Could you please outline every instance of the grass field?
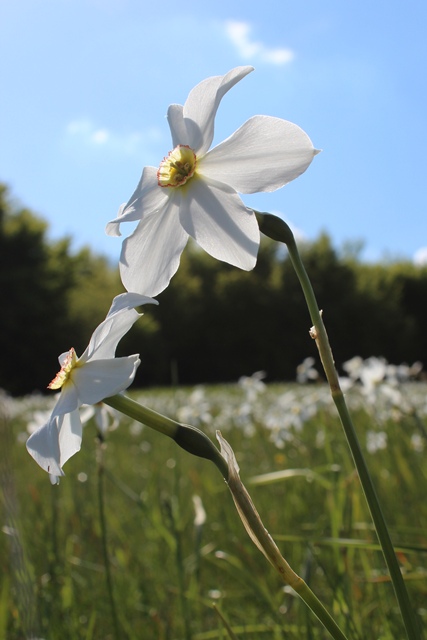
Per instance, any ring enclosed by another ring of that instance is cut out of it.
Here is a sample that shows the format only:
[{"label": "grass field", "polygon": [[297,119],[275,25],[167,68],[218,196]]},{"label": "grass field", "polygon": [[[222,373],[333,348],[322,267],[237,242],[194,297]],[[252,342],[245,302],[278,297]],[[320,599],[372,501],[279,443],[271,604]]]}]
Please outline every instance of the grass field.
[{"label": "grass field", "polygon": [[[229,638],[224,619],[238,639],[317,639],[330,637],[307,608],[283,583],[246,534],[224,481],[212,463],[191,456],[165,437],[124,417],[101,445],[93,419],[85,427],[82,450],[65,465],[66,476],[54,487],[24,449],[30,421],[50,404],[46,398],[34,396],[17,400],[3,399],[1,474],[3,490],[2,533],[0,539],[0,639],[36,638],[70,640],[127,639],[204,640]],[[352,640],[393,640],[405,637],[399,611],[344,436],[324,385],[266,385],[252,378],[235,385],[189,389],[152,390],[132,395],[154,410],[201,428],[214,439],[218,428],[235,450],[244,481],[266,526],[290,565],[305,579]],[[393,392],[379,386],[369,397],[354,389],[347,394],[356,426],[406,580],[412,604],[423,624],[427,619],[427,442],[426,438],[427,384],[413,383]],[[108,547],[108,571],[104,559]]]}]

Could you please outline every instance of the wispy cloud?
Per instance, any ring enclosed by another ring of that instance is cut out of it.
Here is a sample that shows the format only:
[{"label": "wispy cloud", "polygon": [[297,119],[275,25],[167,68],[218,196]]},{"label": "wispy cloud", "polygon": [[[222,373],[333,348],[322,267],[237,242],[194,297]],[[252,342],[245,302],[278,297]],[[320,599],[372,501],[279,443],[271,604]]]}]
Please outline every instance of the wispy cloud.
[{"label": "wispy cloud", "polygon": [[130,155],[141,152],[141,147],[161,139],[162,135],[160,131],[154,128],[148,129],[143,132],[138,131],[127,133],[117,133],[106,128],[97,126],[89,119],[81,119],[72,121],[67,125],[66,130],[67,138],[75,141],[82,145],[89,146],[93,148],[108,149],[114,152],[126,155]]},{"label": "wispy cloud", "polygon": [[248,60],[256,58],[265,62],[276,65],[282,65],[288,63],[294,58],[294,54],[292,50],[285,48],[271,48],[261,42],[251,39],[252,27],[249,23],[238,21],[226,21],[225,26],[226,35],[236,48],[241,57]]}]

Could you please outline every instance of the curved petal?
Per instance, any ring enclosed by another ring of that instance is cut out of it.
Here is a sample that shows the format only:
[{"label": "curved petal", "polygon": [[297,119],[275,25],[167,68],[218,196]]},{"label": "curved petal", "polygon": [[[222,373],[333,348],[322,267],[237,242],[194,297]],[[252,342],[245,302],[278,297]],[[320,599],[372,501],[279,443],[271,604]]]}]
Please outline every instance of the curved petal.
[{"label": "curved petal", "polygon": [[91,337],[88,347],[79,359],[80,365],[93,359],[99,359],[114,358],[116,349],[119,341],[129,330],[138,318],[142,316],[133,307],[149,303],[158,304],[158,300],[136,293],[124,293],[115,297],[106,318],[96,329]]},{"label": "curved petal", "polygon": [[189,237],[180,224],[178,204],[179,200],[173,194],[168,199],[163,209],[141,220],[135,231],[123,243],[120,261],[120,271],[123,284],[127,290],[150,296],[155,296],[166,288],[178,268],[181,254]]},{"label": "curved petal", "polygon": [[111,221],[106,226],[106,231],[107,235],[116,237],[121,235],[120,226],[122,222],[139,220],[150,213],[163,207],[167,199],[167,195],[164,190],[158,185],[157,174],[157,168],[149,166],[144,168],[139,184],[137,187],[128,202],[120,207],[117,217]]},{"label": "curved petal", "polygon": [[128,292],[117,295],[113,300],[111,306],[108,312],[107,317],[112,315],[122,310],[126,309],[130,309],[147,304],[153,304],[158,305],[158,301],[150,297],[136,293],[131,292]]},{"label": "curved petal", "polygon": [[61,469],[69,458],[79,451],[81,447],[82,435],[82,425],[78,410],[76,410],[58,419],[59,433],[60,463]]},{"label": "curved petal", "polygon": [[61,416],[71,412],[75,410],[79,407],[81,403],[78,396],[76,388],[74,384],[73,379],[68,379],[63,385],[54,408],[52,412],[52,418]]},{"label": "curved petal", "polygon": [[[134,308],[129,309],[124,309],[106,317],[106,318],[95,330],[91,337],[89,344],[87,348],[79,360],[81,367],[76,367],[75,371],[80,371],[82,367],[85,367],[90,361],[110,358],[114,358],[118,343],[141,315]],[[75,373],[73,377],[73,383],[75,380]]]},{"label": "curved petal", "polygon": [[243,193],[253,193],[261,191],[274,191],[297,177],[306,170],[317,153],[308,135],[298,126],[282,119],[268,116],[255,116],[246,122],[232,135],[209,152],[200,162],[197,170],[200,175],[229,184],[237,191]]},{"label": "curved petal", "polygon": [[181,144],[187,144],[195,151],[196,155],[204,155],[211,145],[214,133],[214,120],[219,104],[225,93],[244,77],[254,69],[250,66],[242,66],[232,70],[223,76],[216,76],[208,78],[197,85],[190,92],[183,108],[178,105],[172,105],[168,112],[168,119],[174,145]]},{"label": "curved petal", "polygon": [[180,144],[188,144],[190,147],[190,137],[187,131],[186,124],[183,115],[183,106],[178,104],[173,104],[168,107],[167,117],[171,132],[172,140],[172,147],[174,148]]},{"label": "curved petal", "polygon": [[51,418],[47,423],[38,429],[31,435],[27,441],[26,446],[29,453],[39,465],[42,469],[51,474],[57,476],[65,475],[60,466],[61,460],[59,442],[59,436],[57,424],[57,419]]},{"label": "curved petal", "polygon": [[200,179],[192,179],[191,187],[183,199],[180,209],[180,217],[181,223],[187,233],[193,237],[202,248],[214,257],[245,270],[250,270],[255,266],[260,238],[259,228],[254,213],[247,209],[235,191],[225,185],[220,185],[206,182]]},{"label": "curved petal", "polygon": [[140,363],[139,355],[130,355],[132,356],[100,360],[92,360],[80,368],[76,369],[74,377],[74,383],[77,389],[79,398],[82,404],[95,404],[126,389],[133,381],[137,368]]},{"label": "curved petal", "polygon": [[58,360],[61,367],[64,365],[65,361],[69,358],[70,352],[71,351],[69,351],[62,353],[59,357],[58,355]]}]

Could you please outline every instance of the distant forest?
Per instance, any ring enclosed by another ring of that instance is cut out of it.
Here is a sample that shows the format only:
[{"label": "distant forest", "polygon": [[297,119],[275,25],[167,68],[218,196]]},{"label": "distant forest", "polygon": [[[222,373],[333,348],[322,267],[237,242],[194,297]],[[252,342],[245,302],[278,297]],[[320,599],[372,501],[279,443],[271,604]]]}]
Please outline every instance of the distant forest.
[{"label": "distant forest", "polygon": [[[299,284],[284,246],[263,238],[256,268],[248,273],[214,260],[190,243],[182,256],[180,269],[167,289],[157,297],[160,306],[146,306],[143,316],[119,345],[118,355],[141,353],[141,364],[133,387],[236,381],[240,376],[264,369],[268,381],[294,380],[296,367],[308,355],[317,356],[315,345],[309,336],[310,320]],[[2,305],[0,316],[0,387],[15,395],[44,390],[58,369],[58,355],[74,346],[79,356],[87,345],[93,331],[106,315],[113,297],[123,291],[117,266],[86,248],[73,253],[69,237],[54,242],[47,239],[48,224],[29,209],[13,204],[6,186],[0,184],[0,286]],[[427,362],[427,267],[416,266],[407,260],[368,265],[360,260],[357,249],[336,250],[327,235],[321,235],[315,242],[301,246],[301,253],[321,308],[338,368],[352,356],[383,356],[391,363]]]}]

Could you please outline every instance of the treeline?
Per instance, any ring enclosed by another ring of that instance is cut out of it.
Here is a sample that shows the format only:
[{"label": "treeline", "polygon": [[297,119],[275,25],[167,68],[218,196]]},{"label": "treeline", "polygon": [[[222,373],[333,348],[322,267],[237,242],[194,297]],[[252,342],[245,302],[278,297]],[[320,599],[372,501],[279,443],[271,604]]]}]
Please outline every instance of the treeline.
[{"label": "treeline", "polygon": [[[167,290],[158,296],[159,307],[145,306],[143,318],[120,343],[118,354],[140,353],[142,362],[134,386],[233,381],[242,375],[265,369],[269,380],[294,380],[296,366],[308,355],[316,355],[315,346],[309,336],[310,320],[300,286],[284,247],[263,239],[256,268],[247,273],[214,260],[191,244],[184,253],[179,270]],[[73,346],[80,355],[95,328],[104,317],[114,296],[123,291],[116,266],[87,249],[72,252],[70,237],[54,242],[49,240],[47,224],[28,209],[13,205],[4,186],[0,190],[0,290],[3,303],[0,315],[0,386],[15,395],[44,389],[58,370],[58,355]],[[427,268],[404,262],[371,265],[360,262],[356,252],[335,250],[326,234],[315,242],[302,247],[303,260],[322,309],[337,365],[354,356],[383,356],[393,363],[420,361],[427,363]]]}]

